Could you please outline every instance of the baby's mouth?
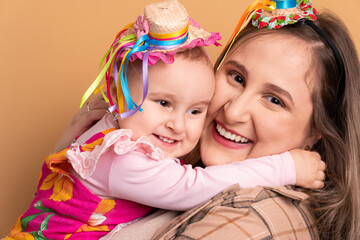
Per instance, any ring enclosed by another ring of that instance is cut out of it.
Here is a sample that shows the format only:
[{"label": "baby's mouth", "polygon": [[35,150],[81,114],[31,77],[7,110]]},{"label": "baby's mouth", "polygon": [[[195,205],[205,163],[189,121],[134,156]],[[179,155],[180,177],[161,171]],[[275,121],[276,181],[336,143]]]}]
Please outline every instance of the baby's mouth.
[{"label": "baby's mouth", "polygon": [[170,143],[170,144],[175,142],[178,140],[171,139],[161,136],[154,134],[157,138],[166,143]]},{"label": "baby's mouth", "polygon": [[216,130],[219,134],[220,135],[229,140],[236,143],[241,144],[245,144],[249,143],[250,140],[239,135],[232,133],[228,131],[224,128],[218,123],[215,122]]}]

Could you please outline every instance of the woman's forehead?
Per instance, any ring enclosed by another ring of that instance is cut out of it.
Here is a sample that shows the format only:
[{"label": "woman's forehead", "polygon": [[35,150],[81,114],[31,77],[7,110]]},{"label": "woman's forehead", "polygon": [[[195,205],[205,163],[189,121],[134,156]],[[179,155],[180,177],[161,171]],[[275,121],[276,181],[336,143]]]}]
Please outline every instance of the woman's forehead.
[{"label": "woman's forehead", "polygon": [[[303,40],[295,36],[282,33],[269,32],[261,35],[249,35],[237,42],[233,47],[225,59],[225,61],[232,58],[241,59],[241,61],[246,62],[252,60],[261,62],[262,58],[268,61],[266,64],[267,67],[275,66],[281,62],[289,67],[299,68],[299,70],[309,73],[314,70],[315,59],[313,56],[313,52],[309,44]],[[251,54],[245,54],[249,52]]]},{"label": "woman's forehead", "polygon": [[311,93],[318,77],[315,70],[312,52],[304,41],[293,36],[288,36],[284,34],[266,34],[241,40],[235,45],[232,50],[226,58],[224,62],[224,67],[231,65],[236,67],[242,73],[246,73],[249,81],[253,79],[265,79],[264,82],[274,84],[295,92],[293,88],[297,88]]},{"label": "woman's forehead", "polygon": [[[283,43],[283,49],[288,49],[288,46],[293,43],[296,48],[293,50],[306,50],[306,51],[310,50],[308,43],[304,40],[300,38],[297,36],[284,32],[278,32],[275,30],[262,30],[264,31],[259,30],[259,32],[253,32],[249,34],[241,39],[236,43],[235,43],[230,51],[230,53],[235,51],[240,48],[242,48],[249,44],[262,44],[262,42],[266,42],[270,46],[279,42]],[[311,51],[308,52],[310,58],[312,56]]]}]

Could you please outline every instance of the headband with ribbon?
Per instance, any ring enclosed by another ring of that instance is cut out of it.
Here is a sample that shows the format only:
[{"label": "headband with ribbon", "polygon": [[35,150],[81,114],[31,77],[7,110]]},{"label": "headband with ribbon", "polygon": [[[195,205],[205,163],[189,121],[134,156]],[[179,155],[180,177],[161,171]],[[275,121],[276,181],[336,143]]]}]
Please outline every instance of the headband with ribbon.
[{"label": "headband with ribbon", "polygon": [[[221,55],[223,56],[218,66],[219,69],[223,60],[226,56],[231,48],[235,40],[242,30],[252,21],[252,25],[259,28],[276,29],[289,24],[294,24],[300,19],[306,18],[312,21],[316,20],[316,11],[311,4],[311,0],[256,0],[252,2],[244,12],[239,21],[225,47]],[[271,13],[278,11],[285,14],[276,15]]]}]

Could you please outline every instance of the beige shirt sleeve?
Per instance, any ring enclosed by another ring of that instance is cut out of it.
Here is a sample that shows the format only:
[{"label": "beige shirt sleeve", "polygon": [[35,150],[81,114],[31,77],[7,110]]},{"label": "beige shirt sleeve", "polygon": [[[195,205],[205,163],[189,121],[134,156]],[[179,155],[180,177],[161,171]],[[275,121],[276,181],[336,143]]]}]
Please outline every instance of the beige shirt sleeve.
[{"label": "beige shirt sleeve", "polygon": [[144,240],[150,240],[156,231],[161,227],[170,221],[177,216],[180,212],[163,210],[158,210],[153,213],[139,220],[134,223],[127,226],[118,231],[114,230],[101,239],[104,240]]},{"label": "beige shirt sleeve", "polygon": [[313,219],[307,207],[308,201],[308,197],[306,194],[284,187],[271,188],[267,187],[258,187],[250,189],[240,189],[238,185],[234,185],[200,206],[186,212],[165,225],[154,235],[153,240],[178,239],[200,239],[204,240],[251,239],[299,239],[304,240],[311,239],[315,240],[319,239],[318,234],[313,224]]}]

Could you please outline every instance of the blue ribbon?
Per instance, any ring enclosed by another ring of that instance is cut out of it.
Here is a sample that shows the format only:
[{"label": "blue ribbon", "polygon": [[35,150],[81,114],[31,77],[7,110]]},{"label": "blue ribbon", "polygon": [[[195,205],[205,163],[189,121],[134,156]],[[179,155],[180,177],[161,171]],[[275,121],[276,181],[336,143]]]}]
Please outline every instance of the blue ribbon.
[{"label": "blue ribbon", "polygon": [[[131,55],[136,52],[145,51],[149,45],[150,44],[146,41],[149,39],[148,35],[145,35],[140,38],[137,41],[130,51],[127,55],[124,61],[125,61],[125,66],[122,66],[120,74],[120,78],[122,91],[129,110],[132,110],[134,105],[136,106],[133,101],[130,95],[130,94],[127,81],[127,69],[129,60]],[[142,43],[144,43],[144,45],[138,46]],[[125,71],[124,73],[124,69],[125,67]]]},{"label": "blue ribbon", "polygon": [[148,90],[148,58],[150,53],[149,51],[144,53],[143,60],[142,69],[143,67],[143,97],[142,102],[137,106],[134,102],[134,104],[136,108],[133,109],[123,113],[120,113],[120,117],[123,119],[128,117],[132,115],[138,111],[142,111],[141,107],[143,103],[146,98]]},{"label": "blue ribbon", "polygon": [[297,1],[295,0],[274,0],[272,1],[276,2],[276,9],[286,9],[293,8],[297,6]]},{"label": "blue ribbon", "polygon": [[[184,37],[180,39],[164,41],[165,40],[160,40],[150,39],[148,35],[145,35],[138,39],[124,60],[123,66],[121,66],[120,75],[120,79],[122,91],[128,108],[128,112],[123,112],[125,113],[120,114],[121,118],[125,118],[130,116],[137,111],[142,111],[142,109],[140,108],[146,97],[148,89],[148,60],[150,49],[157,49],[149,45],[157,45],[159,49],[164,49],[169,48],[180,45],[186,41],[188,37],[189,33],[187,33]],[[135,104],[130,95],[127,79],[127,70],[129,61],[132,54],[138,52],[145,51],[148,50],[144,55],[143,60],[143,98],[142,102],[139,106]],[[114,63],[114,76],[116,80],[118,77],[118,73],[116,65],[116,60]]]},{"label": "blue ribbon", "polygon": [[169,46],[181,44],[185,42],[187,40],[189,33],[187,33],[183,38],[175,40],[169,40],[165,41],[163,40],[149,39],[148,42],[153,45],[162,46]]}]

